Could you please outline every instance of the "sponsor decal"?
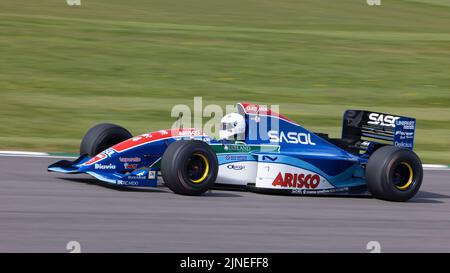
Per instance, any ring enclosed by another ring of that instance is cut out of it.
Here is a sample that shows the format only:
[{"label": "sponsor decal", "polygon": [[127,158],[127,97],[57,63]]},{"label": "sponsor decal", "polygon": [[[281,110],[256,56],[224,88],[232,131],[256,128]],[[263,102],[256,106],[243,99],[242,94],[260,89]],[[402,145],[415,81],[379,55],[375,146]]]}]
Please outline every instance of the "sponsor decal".
[{"label": "sponsor decal", "polygon": [[94,165],[95,170],[96,169],[103,170],[114,170],[116,169],[116,165],[114,165],[110,163],[109,165],[97,164]]},{"label": "sponsor decal", "polygon": [[398,126],[402,126],[404,130],[414,130],[415,128],[415,121],[413,120],[400,120],[396,122],[397,127]]},{"label": "sponsor decal", "polygon": [[124,166],[125,169],[136,169],[138,168],[138,164],[135,164],[125,163]]},{"label": "sponsor decal", "polygon": [[250,104],[246,106],[245,109],[248,112],[254,112],[263,111],[267,111],[267,107],[262,106],[258,105]]},{"label": "sponsor decal", "polygon": [[265,161],[275,161],[279,158],[277,156],[273,156],[273,157],[265,155],[263,157],[262,155],[262,160]]},{"label": "sponsor decal", "polygon": [[240,161],[247,160],[247,156],[245,155],[226,155],[225,158],[226,160],[235,161]]},{"label": "sponsor decal", "polygon": [[[287,121],[295,124],[296,123],[283,116],[275,111],[273,111],[278,109],[278,105],[273,105],[269,108],[272,108],[270,109],[265,105],[258,105],[254,104],[242,103],[242,107],[243,107],[246,114],[255,115],[267,115],[269,116],[283,119]],[[260,122],[259,116],[254,120],[256,123]],[[252,118],[249,119],[253,120]]]},{"label": "sponsor decal", "polygon": [[144,171],[146,170],[142,171],[136,174],[137,176],[141,176],[141,177],[145,175],[146,172]]},{"label": "sponsor decal", "polygon": [[104,159],[112,156],[115,152],[112,148],[109,148],[91,159],[84,164],[85,165],[91,165],[100,161]]},{"label": "sponsor decal", "polygon": [[144,139],[152,139],[153,137],[154,136],[150,133],[146,133],[148,134],[145,134],[135,137],[131,139],[132,142],[136,142],[141,140]]},{"label": "sponsor decal", "polygon": [[115,152],[113,149],[109,148],[110,149],[105,150],[103,153],[107,155],[107,157],[111,157]]},{"label": "sponsor decal", "polygon": [[[127,176],[126,179],[133,180],[146,180],[147,178],[146,172],[145,170],[140,172],[133,175]],[[123,181],[121,182],[127,182],[125,181],[121,180]]]},{"label": "sponsor decal", "polygon": [[199,130],[192,129],[194,130],[187,130],[179,131],[179,136],[201,136],[202,134],[203,133]]},{"label": "sponsor decal", "polygon": [[406,148],[409,149],[413,149],[414,143],[415,120],[410,120],[400,119],[395,122],[395,128],[394,145],[400,147]]},{"label": "sponsor decal", "polygon": [[314,195],[327,194],[338,193],[347,192],[349,191],[349,187],[344,187],[342,188],[326,189],[311,191],[312,190],[298,189],[292,189],[291,194],[306,195]]},{"label": "sponsor decal", "polygon": [[376,113],[370,113],[369,116],[370,121],[367,122],[368,124],[377,125],[388,127],[395,127],[395,124],[396,120],[400,119],[400,117],[393,116],[391,115],[387,115]]},{"label": "sponsor decal", "polygon": [[155,179],[156,177],[156,171],[149,171],[148,175],[148,179]]},{"label": "sponsor decal", "polygon": [[[135,181],[124,181],[120,180],[116,183],[119,185],[130,186],[138,186],[139,184],[139,182]],[[129,178],[132,179],[136,179],[134,178]]]},{"label": "sponsor decal", "polygon": [[139,157],[129,158],[124,158],[120,157],[119,160],[120,162],[125,163],[139,163],[143,160]]},{"label": "sponsor decal", "polygon": [[414,137],[414,132],[410,132],[396,131],[395,134],[395,136],[397,136],[401,139],[413,139]]},{"label": "sponsor decal", "polygon": [[241,165],[238,165],[230,164],[226,166],[228,167],[226,168],[233,170],[241,170],[245,169],[245,166]]},{"label": "sponsor decal", "polygon": [[107,156],[104,154],[102,153],[94,157],[85,163],[85,165],[90,165],[94,163],[102,160],[106,158]]},{"label": "sponsor decal", "polygon": [[242,145],[225,145],[224,148],[225,151],[232,151],[245,152],[249,152],[251,151],[251,147],[250,146]]},{"label": "sponsor decal", "polygon": [[134,176],[130,176],[126,177],[126,179],[135,180],[145,180],[146,178],[145,176],[141,176],[133,175]]},{"label": "sponsor decal", "polygon": [[410,142],[397,142],[397,141],[393,144],[396,146],[406,148],[411,149],[413,148],[413,144]]},{"label": "sponsor decal", "polygon": [[283,142],[288,143],[294,144],[311,145],[317,145],[311,139],[311,135],[312,134],[308,133],[290,132],[286,133],[282,131],[280,132],[273,130],[268,132],[268,135],[270,139],[270,142],[283,143]]},{"label": "sponsor decal", "polygon": [[280,171],[272,183],[273,186],[279,186],[283,188],[301,188],[314,189],[318,187],[320,183],[320,176],[316,174],[308,174],[306,175],[302,173],[286,173],[283,175]]}]

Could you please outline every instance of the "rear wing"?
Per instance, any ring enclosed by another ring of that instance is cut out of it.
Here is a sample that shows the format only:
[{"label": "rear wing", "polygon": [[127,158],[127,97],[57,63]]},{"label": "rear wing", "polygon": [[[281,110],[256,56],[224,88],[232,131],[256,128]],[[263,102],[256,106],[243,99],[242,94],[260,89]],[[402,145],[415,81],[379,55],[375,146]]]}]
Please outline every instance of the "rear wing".
[{"label": "rear wing", "polygon": [[349,143],[351,143],[357,148],[363,148],[364,144],[375,141],[382,144],[388,144],[413,150],[414,144],[414,140],[416,123],[416,119],[412,118],[382,113],[360,110],[348,110],[344,112],[343,120],[342,139]]}]

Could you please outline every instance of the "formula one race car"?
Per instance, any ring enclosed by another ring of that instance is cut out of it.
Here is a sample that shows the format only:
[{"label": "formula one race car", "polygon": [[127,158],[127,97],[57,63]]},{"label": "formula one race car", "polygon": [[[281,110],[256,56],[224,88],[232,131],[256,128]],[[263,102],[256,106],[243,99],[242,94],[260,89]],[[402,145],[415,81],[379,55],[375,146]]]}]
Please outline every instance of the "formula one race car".
[{"label": "formula one race car", "polygon": [[111,124],[99,124],[90,129],[82,140],[79,158],[73,162],[64,160],[49,166],[48,171],[67,173],[86,173],[104,182],[124,186],[140,186],[155,187],[164,182],[174,193],[189,195],[199,195],[212,188],[236,188],[265,193],[312,195],[371,195],[384,200],[405,201],[413,197],[422,185],[423,171],[421,161],[413,151],[416,120],[412,118],[358,110],[348,110],[344,113],[342,138],[331,138],[326,134],[310,132],[300,125],[265,107],[253,104],[237,103],[237,112],[226,115],[221,121],[220,140],[212,139],[200,130],[191,128],[179,128],[157,131],[134,137],[124,128]]}]

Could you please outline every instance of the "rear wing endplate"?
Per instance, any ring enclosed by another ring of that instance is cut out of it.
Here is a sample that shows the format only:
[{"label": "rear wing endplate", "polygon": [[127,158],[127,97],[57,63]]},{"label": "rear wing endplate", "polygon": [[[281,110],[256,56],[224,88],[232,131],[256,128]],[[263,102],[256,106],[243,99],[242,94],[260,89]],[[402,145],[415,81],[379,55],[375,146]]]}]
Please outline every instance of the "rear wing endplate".
[{"label": "rear wing endplate", "polygon": [[375,140],[378,142],[392,145],[413,150],[416,123],[416,119],[408,117],[399,116],[390,114],[381,113],[362,110],[347,110],[344,114],[343,120],[342,139],[355,144],[364,141],[371,141]]}]

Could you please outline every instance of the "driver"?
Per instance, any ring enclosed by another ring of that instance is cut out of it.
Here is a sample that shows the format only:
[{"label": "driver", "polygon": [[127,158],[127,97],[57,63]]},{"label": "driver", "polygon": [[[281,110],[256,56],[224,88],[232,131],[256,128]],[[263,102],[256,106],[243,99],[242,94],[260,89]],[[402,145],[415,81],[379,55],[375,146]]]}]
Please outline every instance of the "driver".
[{"label": "driver", "polygon": [[241,141],[245,140],[245,118],[241,115],[237,113],[232,113],[225,115],[221,120],[221,127],[219,133],[219,138],[222,140],[237,140]]}]

